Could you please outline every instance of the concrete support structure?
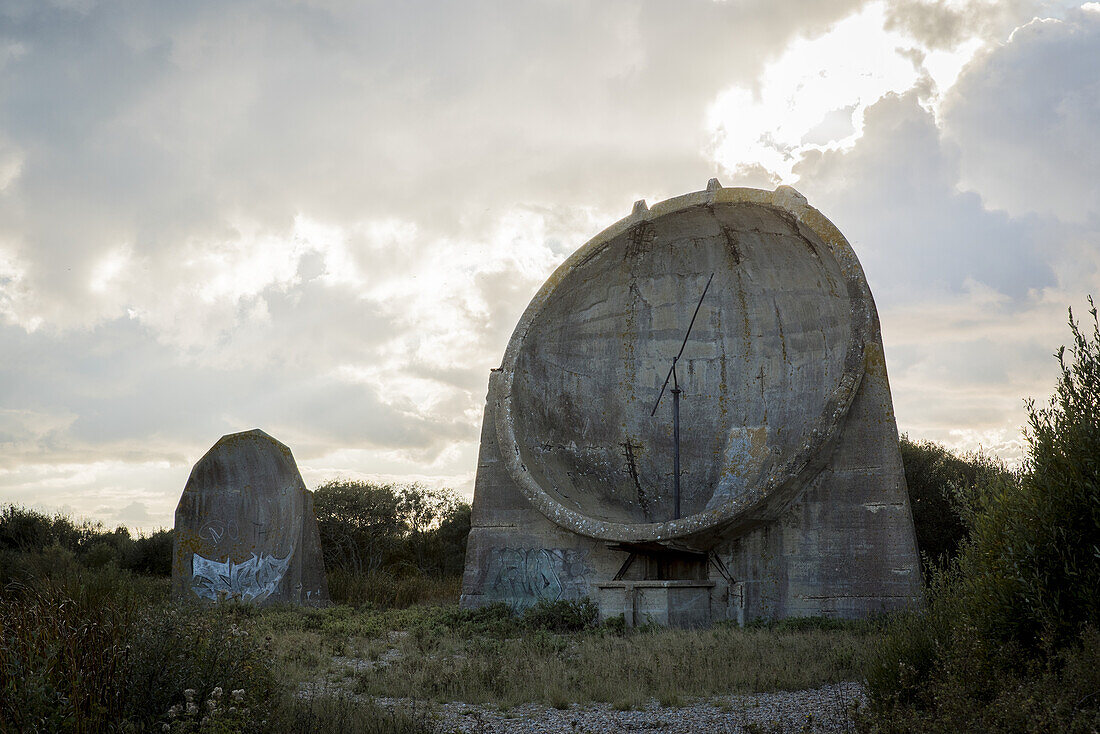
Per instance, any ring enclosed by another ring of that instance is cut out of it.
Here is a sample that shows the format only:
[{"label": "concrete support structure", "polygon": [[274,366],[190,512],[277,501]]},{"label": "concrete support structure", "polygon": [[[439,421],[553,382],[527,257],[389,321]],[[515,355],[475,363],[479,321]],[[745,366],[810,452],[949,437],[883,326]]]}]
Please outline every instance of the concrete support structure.
[{"label": "concrete support structure", "polygon": [[317,605],[328,603],[328,589],[311,493],[305,486],[289,448],[259,429],[223,436],[193,468],[176,510],[172,582],[175,598],[216,602],[230,599],[259,604],[282,602]]},{"label": "concrete support structure", "polygon": [[[841,233],[794,189],[723,188],[713,179],[706,190],[636,209],[575,252],[540,289],[517,326],[500,367],[490,373],[462,598],[468,607],[502,600],[520,609],[543,599],[595,598],[604,616],[623,613],[628,624],[647,621],[696,627],[718,620],[814,616],[862,617],[920,602],[919,566],[876,310],[859,262]],[[681,518],[674,511],[672,402],[649,414],[705,284],[713,272],[713,281],[677,369],[681,394]]]}]

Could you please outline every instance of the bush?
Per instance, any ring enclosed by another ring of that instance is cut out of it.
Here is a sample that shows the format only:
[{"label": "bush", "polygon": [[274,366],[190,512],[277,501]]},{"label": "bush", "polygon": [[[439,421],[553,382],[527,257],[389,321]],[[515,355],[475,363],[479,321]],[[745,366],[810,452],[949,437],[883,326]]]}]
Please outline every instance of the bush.
[{"label": "bush", "polygon": [[[1028,400],[1028,457],[1019,476],[1000,474],[987,478],[966,504],[964,515],[969,531],[954,562],[934,579],[929,610],[897,621],[878,659],[868,668],[868,688],[875,716],[872,727],[883,731],[996,729],[1001,731],[1088,730],[1100,720],[1100,688],[1094,687],[1096,664],[1077,664],[1096,649],[1096,631],[1100,622],[1100,324],[1093,306],[1091,334],[1082,331],[1069,315],[1073,340],[1068,361],[1064,347],[1057,354],[1062,374],[1048,407],[1038,408]],[[1020,706],[1034,709],[1035,717],[1017,717]]]},{"label": "bush", "polygon": [[225,614],[203,613],[203,609],[150,603],[134,575],[108,564],[97,570],[67,568],[56,574],[9,586],[0,602],[0,730],[27,731],[106,731],[128,727],[142,731],[166,720],[172,705],[186,706],[185,691],[192,689],[201,706],[218,686],[227,691],[244,689],[250,702],[267,701],[275,687],[269,657],[258,647],[250,644]]},{"label": "bush", "polygon": [[1009,473],[1000,461],[980,453],[957,456],[944,447],[931,441],[912,442],[904,435],[899,440],[918,547],[922,555],[923,570],[927,576],[934,564],[946,564],[955,557],[959,545],[967,533],[965,516],[967,506],[977,486],[988,482],[995,477],[1005,476]]},{"label": "bush", "polygon": [[539,629],[557,633],[577,632],[595,628],[598,624],[598,607],[589,597],[578,600],[567,600],[551,601],[542,599],[524,611],[522,620],[525,626],[531,629]]},{"label": "bush", "polygon": [[109,564],[148,575],[170,576],[172,557],[172,531],[160,529],[149,536],[133,538],[127,528],[121,526],[110,532],[101,523],[85,521],[78,524],[62,514],[49,515],[36,511],[9,505],[0,509],[0,553],[35,553],[52,546],[65,549],[89,567],[100,567]]},{"label": "bush", "polygon": [[470,527],[470,505],[457,499],[449,490],[438,490],[415,485],[378,485],[367,482],[339,480],[324,483],[314,492],[314,505],[326,566],[331,571],[341,571],[357,575],[385,572],[392,576],[415,575],[457,575],[463,571],[467,535]]}]

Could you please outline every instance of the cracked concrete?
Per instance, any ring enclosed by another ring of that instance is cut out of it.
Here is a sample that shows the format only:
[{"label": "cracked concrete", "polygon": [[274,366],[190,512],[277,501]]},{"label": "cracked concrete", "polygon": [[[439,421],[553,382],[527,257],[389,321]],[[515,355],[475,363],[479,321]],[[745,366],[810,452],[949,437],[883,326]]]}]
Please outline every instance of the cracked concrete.
[{"label": "cracked concrete", "polygon": [[[554,594],[599,596],[599,585],[612,579],[629,552],[610,543],[664,543],[709,553],[727,566],[733,579],[711,578],[709,620],[825,614],[853,618],[920,602],[918,562],[875,306],[859,261],[840,232],[790,186],[769,191],[722,187],[714,180],[705,190],[635,210],[572,254],[537,293],[515,329],[500,368],[490,373],[463,595],[466,606],[503,600],[522,608]],[[680,362],[682,517],[673,518],[671,400],[649,415],[709,274],[715,276]],[[567,569],[544,563],[534,569],[509,562],[519,553],[543,550],[571,559]]]}]

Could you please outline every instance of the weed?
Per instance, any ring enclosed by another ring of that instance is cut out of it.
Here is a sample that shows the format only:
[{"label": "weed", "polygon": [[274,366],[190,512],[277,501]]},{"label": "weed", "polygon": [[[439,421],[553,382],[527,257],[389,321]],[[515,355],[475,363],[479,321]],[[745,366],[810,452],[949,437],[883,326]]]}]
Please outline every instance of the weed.
[{"label": "weed", "polygon": [[510,706],[535,700],[553,706],[555,701],[608,702],[617,707],[635,708],[654,698],[671,703],[699,697],[781,689],[797,690],[856,678],[879,637],[864,631],[791,631],[723,629],[692,631],[664,629],[620,636],[599,629],[563,635],[543,630],[517,630],[513,637],[451,635],[432,628],[396,641],[397,655],[387,664],[358,673],[357,691],[368,695],[401,696],[414,689],[437,701],[495,702]]},{"label": "weed", "polygon": [[533,606],[526,609],[523,615],[523,624],[530,629],[538,629],[561,633],[580,631],[596,627],[598,623],[598,610],[596,605],[590,598],[586,597],[580,600],[564,600],[556,601],[540,600]]},{"label": "weed", "polygon": [[414,705],[410,710],[385,710],[372,702],[345,695],[297,696],[287,695],[281,698],[269,715],[265,729],[269,731],[293,734],[312,734],[319,731],[328,734],[433,734],[439,731],[427,708]]},{"label": "weed", "polygon": [[114,725],[147,728],[163,718],[174,704],[184,705],[184,690],[195,690],[204,701],[215,688],[244,689],[252,701],[266,700],[275,688],[266,653],[247,643],[226,615],[204,614],[202,609],[149,603],[130,587],[131,575],[107,568],[84,572],[74,580],[41,579],[29,585],[9,587],[0,604],[0,729],[99,731]]}]

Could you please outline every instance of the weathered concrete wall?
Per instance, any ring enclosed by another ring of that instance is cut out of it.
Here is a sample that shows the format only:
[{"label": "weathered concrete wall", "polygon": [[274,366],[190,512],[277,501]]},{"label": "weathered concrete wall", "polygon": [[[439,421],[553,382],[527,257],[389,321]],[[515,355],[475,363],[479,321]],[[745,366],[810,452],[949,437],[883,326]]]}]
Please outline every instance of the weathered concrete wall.
[{"label": "weathered concrete wall", "polygon": [[[714,183],[706,190],[636,211],[583,246],[542,287],[517,326],[500,369],[492,372],[485,414],[463,596],[466,605],[502,600],[524,607],[537,600],[617,593],[606,589],[627,553],[608,549],[608,541],[659,541],[710,552],[711,611],[713,618],[825,614],[859,616],[908,604],[920,598],[917,558],[875,308],[861,268],[844,237],[794,190],[723,189]],[[672,450],[670,405],[649,414],[706,279],[715,276],[678,370],[683,389],[681,443],[684,517],[671,516]],[[634,595],[644,607],[656,592],[648,590]]]},{"label": "weathered concrete wall", "polygon": [[173,593],[176,598],[216,601],[232,598],[251,603],[285,602],[320,605],[328,601],[328,591],[311,493],[306,489],[289,448],[262,431],[256,430],[223,436],[193,468],[175,513],[173,572]]}]

